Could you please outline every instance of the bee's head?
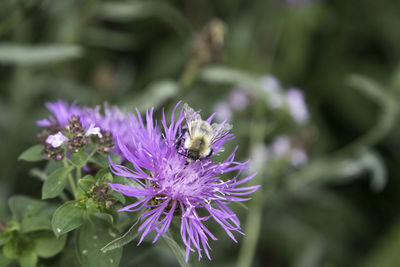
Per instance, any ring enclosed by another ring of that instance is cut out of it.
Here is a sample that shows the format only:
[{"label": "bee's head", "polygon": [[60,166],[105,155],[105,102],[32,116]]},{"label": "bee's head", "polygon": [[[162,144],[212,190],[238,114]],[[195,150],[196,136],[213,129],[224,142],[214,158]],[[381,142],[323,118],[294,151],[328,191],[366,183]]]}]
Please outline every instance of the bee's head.
[{"label": "bee's head", "polygon": [[199,151],[188,150],[187,153],[187,157],[193,160],[194,161],[198,160],[200,157],[200,156],[198,152]]}]

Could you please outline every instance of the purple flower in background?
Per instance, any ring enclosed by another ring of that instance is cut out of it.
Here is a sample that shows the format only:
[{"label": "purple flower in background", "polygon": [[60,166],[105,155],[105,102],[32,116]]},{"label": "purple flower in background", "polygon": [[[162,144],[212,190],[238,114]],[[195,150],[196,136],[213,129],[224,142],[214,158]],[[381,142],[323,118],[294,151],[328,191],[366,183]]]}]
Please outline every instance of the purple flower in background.
[{"label": "purple flower in background", "polygon": [[221,122],[230,120],[233,114],[233,112],[230,106],[227,102],[223,101],[222,102],[218,102],[214,107],[215,115],[217,121]]},{"label": "purple flower in background", "polygon": [[229,96],[229,103],[232,109],[237,111],[241,111],[247,108],[250,102],[248,96],[243,90],[237,89],[233,91],[232,91]]},{"label": "purple flower in background", "polygon": [[[115,144],[117,139],[120,139],[126,146],[130,147],[131,142],[129,125],[131,123],[128,115],[115,106],[109,106],[106,102],[103,109],[105,114],[103,116],[100,111],[101,107],[97,106],[94,108],[86,108],[86,107],[82,109],[82,119],[84,125],[90,125],[94,124],[104,131],[108,131],[111,133]],[[113,152],[122,156],[123,157],[121,150],[116,145]]]},{"label": "purple flower in background", "polygon": [[[239,187],[243,184],[253,178],[256,174],[251,175],[243,179],[239,179],[239,175],[248,168],[246,163],[237,162],[234,158],[236,150],[222,162],[214,162],[210,158],[189,162],[186,156],[178,151],[177,147],[178,139],[183,136],[182,122],[185,114],[181,111],[177,120],[173,118],[179,103],[173,110],[169,124],[163,111],[163,117],[161,122],[163,133],[160,132],[153,118],[153,109],[146,112],[146,123],[138,111],[136,116],[131,116],[129,125],[131,144],[131,149],[119,138],[117,143],[125,158],[132,163],[133,169],[120,165],[116,165],[110,160],[110,166],[114,174],[132,179],[138,183],[141,187],[136,187],[119,184],[109,184],[114,190],[127,196],[139,198],[136,202],[119,210],[132,212],[143,210],[141,217],[142,223],[138,230],[142,232],[139,244],[153,230],[156,234],[153,243],[168,230],[174,216],[180,216],[180,232],[183,242],[186,246],[186,262],[190,252],[197,250],[200,260],[203,251],[210,260],[209,249],[209,239],[218,240],[204,225],[211,217],[221,226],[232,239],[236,242],[232,232],[241,233],[239,220],[233,211],[227,205],[232,202],[249,200],[251,198],[241,198],[256,191],[260,186]],[[214,154],[221,150],[222,145],[233,137],[229,133],[213,145]],[[220,175],[233,172],[231,179],[223,180]],[[200,210],[206,211],[209,215],[205,216]],[[206,122],[211,123],[212,115]]]},{"label": "purple flower in background", "polygon": [[288,105],[290,113],[294,119],[297,123],[302,124],[306,122],[308,120],[309,116],[307,106],[305,102],[304,94],[300,90],[296,89],[291,89],[287,91],[286,98]]},{"label": "purple flower in background", "polygon": [[271,148],[274,155],[279,157],[284,155],[288,153],[290,151],[291,147],[291,143],[289,138],[285,136],[280,136],[272,143]]},{"label": "purple flower in background", "polygon": [[278,109],[282,107],[284,103],[283,91],[281,87],[280,83],[275,77],[268,75],[267,76],[263,76],[261,79],[261,84],[262,88],[266,93],[267,91],[267,102],[269,106],[273,109]]},{"label": "purple flower in background", "polygon": [[[129,147],[130,142],[129,131],[130,131],[128,127],[130,123],[128,115],[116,107],[115,106],[111,107],[106,103],[104,106],[104,116],[101,112],[101,106],[96,106],[95,108],[81,107],[77,106],[75,102],[70,105],[66,102],[60,100],[53,103],[49,102],[46,103],[46,107],[54,114],[48,118],[37,121],[38,126],[50,128],[55,126],[56,130],[59,131],[66,127],[71,118],[78,116],[83,128],[85,129],[85,136],[95,135],[99,138],[108,138],[110,135],[115,144],[117,138],[120,138]],[[105,141],[106,145],[104,151],[110,151],[109,147],[113,146],[109,141]],[[121,152],[117,147],[112,151],[122,156]]]},{"label": "purple flower in background", "polygon": [[259,146],[255,146],[251,151],[251,154],[250,159],[251,157],[250,166],[251,167],[250,169],[254,170],[258,170],[263,169],[263,168],[268,161],[270,160],[271,154],[270,148],[264,145],[257,145]]},{"label": "purple flower in background", "polygon": [[290,159],[291,163],[293,166],[297,167],[304,164],[308,161],[308,157],[306,153],[303,149],[299,148],[295,148],[291,151],[291,155]]},{"label": "purple flower in background", "polygon": [[271,153],[270,154],[271,158],[276,158],[287,157],[293,167],[298,167],[304,164],[308,161],[308,157],[306,152],[303,148],[294,146],[294,145],[288,136],[280,136],[276,138],[268,149]]},{"label": "purple flower in background", "polygon": [[70,118],[74,115],[79,116],[81,112],[81,110],[78,106],[77,107],[75,102],[70,105],[65,101],[59,100],[53,103],[49,102],[45,104],[48,110],[52,112],[55,117],[51,116],[50,115],[48,119],[44,119],[37,121],[37,125],[43,127],[50,127],[53,125],[58,125],[61,127],[65,127],[68,122]]}]

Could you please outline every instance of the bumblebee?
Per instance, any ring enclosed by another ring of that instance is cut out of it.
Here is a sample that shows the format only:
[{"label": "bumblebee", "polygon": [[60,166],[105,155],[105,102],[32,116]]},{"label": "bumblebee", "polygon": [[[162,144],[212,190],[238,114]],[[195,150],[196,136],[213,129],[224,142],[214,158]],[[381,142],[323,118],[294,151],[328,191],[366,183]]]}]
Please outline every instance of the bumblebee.
[{"label": "bumblebee", "polygon": [[207,121],[202,120],[200,115],[196,112],[190,107],[186,104],[184,104],[184,115],[186,122],[186,128],[184,128],[182,136],[177,144],[177,148],[179,149],[182,139],[184,140],[183,147],[185,151],[184,155],[188,158],[187,162],[191,162],[205,158],[210,157],[213,153],[212,145],[216,142],[222,138],[227,135],[232,128],[232,125],[226,123],[222,124],[213,123],[211,126]]}]

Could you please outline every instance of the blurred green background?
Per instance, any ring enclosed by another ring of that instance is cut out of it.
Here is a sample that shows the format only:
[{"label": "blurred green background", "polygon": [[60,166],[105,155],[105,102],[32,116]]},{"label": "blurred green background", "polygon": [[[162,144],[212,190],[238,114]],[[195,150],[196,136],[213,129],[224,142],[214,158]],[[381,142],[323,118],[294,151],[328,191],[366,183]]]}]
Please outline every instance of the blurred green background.
[{"label": "blurred green background", "polygon": [[[285,266],[308,267],[361,266],[370,267],[400,266],[400,223],[397,205],[400,201],[398,118],[398,104],[400,92],[400,1],[291,0],[149,1],[128,0],[124,1],[92,0],[88,1],[2,0],[0,4],[0,170],[0,199],[4,211],[6,199],[13,194],[25,194],[40,198],[41,182],[30,175],[30,169],[38,166],[16,160],[20,153],[37,142],[35,121],[49,115],[43,102],[63,99],[91,106],[107,102],[118,105],[128,111],[156,106],[159,116],[162,106],[170,111],[177,101],[184,100],[204,114],[211,114],[219,103],[226,101],[232,91],[240,89],[254,96],[245,110],[232,114],[233,132],[237,137],[227,151],[239,144],[238,157],[243,161],[259,148],[267,146],[280,135],[288,135],[308,153],[308,163],[295,168],[283,160],[268,161],[264,157],[255,168],[260,170],[255,182],[264,186],[247,205],[251,208],[233,207],[239,214],[247,237],[239,237],[239,244],[232,242],[217,225],[211,227],[220,240],[211,243],[213,261],[204,259],[198,264],[193,255],[194,265],[229,266]],[[283,88],[298,87],[304,92],[310,115],[308,123],[302,126],[287,121],[286,117],[270,109],[263,100],[261,79],[267,75],[273,76],[281,82]],[[145,243],[138,248],[134,243],[125,248],[121,266],[176,266],[175,258],[160,244]]]}]

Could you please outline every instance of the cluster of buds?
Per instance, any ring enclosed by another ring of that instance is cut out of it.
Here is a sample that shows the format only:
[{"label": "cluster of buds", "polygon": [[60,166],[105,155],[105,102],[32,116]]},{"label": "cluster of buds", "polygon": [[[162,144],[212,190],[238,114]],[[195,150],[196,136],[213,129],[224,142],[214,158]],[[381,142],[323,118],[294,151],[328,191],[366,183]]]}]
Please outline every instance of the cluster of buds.
[{"label": "cluster of buds", "polygon": [[99,151],[106,152],[106,153],[111,151],[114,147],[114,142],[112,134],[110,131],[107,131],[101,130],[101,137],[98,137],[97,143],[99,148],[98,147]]},{"label": "cluster of buds", "polygon": [[[72,116],[66,125],[63,129],[58,128],[54,131],[50,130],[50,128],[42,132],[38,137],[40,141],[44,144],[44,151],[48,159],[51,159],[59,161],[67,154],[66,150],[72,153],[76,153],[83,150],[88,146],[89,142],[93,142],[97,144],[98,151],[105,152],[110,152],[114,147],[114,140],[111,132],[103,130],[99,127],[96,127],[94,123],[91,124],[87,127],[83,127],[80,116]],[[66,142],[67,146],[61,146]]]},{"label": "cluster of buds", "polygon": [[46,155],[48,159],[52,159],[58,161],[60,161],[64,156],[64,149],[61,147],[54,147],[50,144],[46,143],[44,147],[44,152]]},{"label": "cluster of buds", "polygon": [[85,148],[87,145],[87,140],[84,134],[83,126],[82,125],[79,116],[72,116],[67,125],[66,128],[68,136],[70,137],[68,141],[68,149],[73,152],[78,152]]},{"label": "cluster of buds", "polygon": [[110,187],[106,184],[101,184],[99,185],[92,185],[90,188],[90,193],[92,197],[93,200],[98,204],[99,208],[106,209],[110,209],[113,205],[115,203],[115,199],[114,198],[111,194],[112,194],[112,191]]}]

